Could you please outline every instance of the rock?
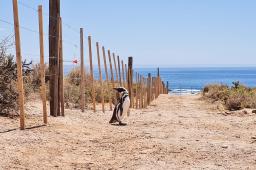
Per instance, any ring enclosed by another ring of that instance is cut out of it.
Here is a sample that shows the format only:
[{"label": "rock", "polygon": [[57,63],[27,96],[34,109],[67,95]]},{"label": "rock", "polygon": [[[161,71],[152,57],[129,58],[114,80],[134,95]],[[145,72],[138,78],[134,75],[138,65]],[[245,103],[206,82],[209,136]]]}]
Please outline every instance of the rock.
[{"label": "rock", "polygon": [[243,110],[242,113],[244,114],[248,114],[247,110]]},{"label": "rock", "polygon": [[240,138],[240,135],[236,135],[233,137],[237,138]]},{"label": "rock", "polygon": [[226,145],[221,146],[222,148],[227,149],[229,147]]},{"label": "rock", "polygon": [[256,136],[253,136],[250,138],[256,140]]}]

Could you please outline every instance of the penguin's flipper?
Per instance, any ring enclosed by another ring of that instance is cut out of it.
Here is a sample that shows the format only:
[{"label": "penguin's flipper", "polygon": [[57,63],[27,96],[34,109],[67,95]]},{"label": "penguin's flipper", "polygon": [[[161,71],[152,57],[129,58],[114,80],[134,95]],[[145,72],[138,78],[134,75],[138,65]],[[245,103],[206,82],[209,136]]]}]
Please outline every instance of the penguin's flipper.
[{"label": "penguin's flipper", "polygon": [[110,121],[109,122],[110,124],[118,122],[116,115],[116,112],[117,108],[115,106],[115,109],[114,109],[112,117]]}]

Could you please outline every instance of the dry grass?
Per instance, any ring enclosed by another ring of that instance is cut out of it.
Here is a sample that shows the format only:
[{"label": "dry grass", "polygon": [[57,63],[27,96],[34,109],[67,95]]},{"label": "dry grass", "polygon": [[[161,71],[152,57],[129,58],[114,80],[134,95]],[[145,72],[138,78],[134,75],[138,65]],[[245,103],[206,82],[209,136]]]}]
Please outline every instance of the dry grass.
[{"label": "dry grass", "polygon": [[231,110],[237,110],[245,108],[256,108],[256,89],[249,88],[245,86],[239,84],[239,82],[234,82],[232,87],[227,87],[229,86],[219,84],[215,84],[207,85],[203,90],[203,98],[208,100],[212,102],[222,102],[226,109]]},{"label": "dry grass", "polygon": [[[64,93],[65,103],[67,107],[77,108],[79,107],[80,95],[80,83],[81,77],[80,70],[79,68],[75,68],[65,77],[64,84]],[[113,90],[109,90],[113,86],[109,84],[109,89],[107,84],[104,80],[102,86],[99,81],[95,80],[94,81],[94,86],[96,97],[95,95],[96,102],[100,103],[101,102],[102,88],[103,90],[103,94],[105,103],[109,102],[109,97],[115,98],[114,97],[115,94]],[[85,75],[85,92],[84,90],[86,103],[91,103],[92,101],[92,80],[89,75]]]}]

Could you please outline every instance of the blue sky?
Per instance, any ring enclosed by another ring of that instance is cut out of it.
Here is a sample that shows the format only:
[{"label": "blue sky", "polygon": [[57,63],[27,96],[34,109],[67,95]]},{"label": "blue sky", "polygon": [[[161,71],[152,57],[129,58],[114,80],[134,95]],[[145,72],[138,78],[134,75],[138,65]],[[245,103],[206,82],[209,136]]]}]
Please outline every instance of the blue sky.
[{"label": "blue sky", "polygon": [[[88,65],[88,57],[87,38],[88,34],[92,35],[93,45],[98,41],[108,49],[120,55],[120,57],[126,60],[128,56],[134,56],[135,66],[170,66],[174,67],[185,66],[191,67],[196,66],[254,66],[256,63],[256,0],[131,0],[127,1],[109,0],[61,0],[61,13],[64,24],[63,28],[64,50],[64,55],[66,62],[75,58],[79,58],[79,28],[83,27],[85,31],[85,50],[86,64]],[[48,6],[49,0],[19,0],[19,9],[20,25],[38,31],[38,20],[36,11],[22,6],[21,3],[26,4],[36,9],[38,4],[42,4],[44,8],[44,19],[45,33],[48,34]],[[39,61],[39,45],[38,34],[21,29],[22,53],[25,59],[28,55],[35,61]],[[13,23],[12,4],[12,0],[0,0],[0,19]],[[13,26],[8,25],[0,21],[0,38],[13,33]],[[45,40],[45,54],[48,55],[48,41],[46,35]],[[96,57],[96,51],[94,47],[94,64],[97,64]]]}]

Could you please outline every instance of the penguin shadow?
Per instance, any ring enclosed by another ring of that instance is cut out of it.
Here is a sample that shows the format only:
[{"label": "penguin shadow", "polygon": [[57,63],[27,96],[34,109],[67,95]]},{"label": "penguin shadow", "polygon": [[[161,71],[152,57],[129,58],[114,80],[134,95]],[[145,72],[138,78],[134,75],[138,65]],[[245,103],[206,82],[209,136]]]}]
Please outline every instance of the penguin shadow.
[{"label": "penguin shadow", "polygon": [[116,126],[120,126],[123,127],[128,125],[125,123],[117,123],[119,124],[114,123],[116,124],[112,123],[109,125]]}]

